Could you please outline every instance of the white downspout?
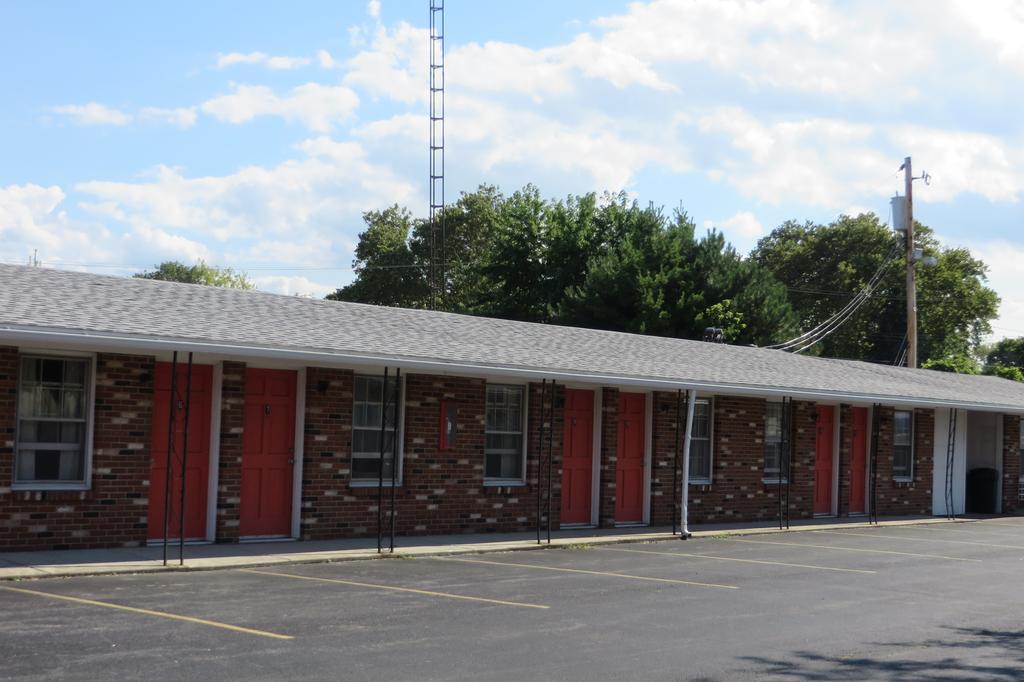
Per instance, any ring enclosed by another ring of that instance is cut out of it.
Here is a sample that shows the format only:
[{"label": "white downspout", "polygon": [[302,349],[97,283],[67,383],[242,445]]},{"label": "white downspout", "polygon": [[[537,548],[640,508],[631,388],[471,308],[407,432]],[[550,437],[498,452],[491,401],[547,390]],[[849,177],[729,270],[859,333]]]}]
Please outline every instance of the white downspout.
[{"label": "white downspout", "polygon": [[691,535],[688,528],[688,494],[691,435],[696,396],[696,390],[691,389],[686,392],[688,401],[683,448],[683,456],[681,478],[681,539],[688,539]]}]

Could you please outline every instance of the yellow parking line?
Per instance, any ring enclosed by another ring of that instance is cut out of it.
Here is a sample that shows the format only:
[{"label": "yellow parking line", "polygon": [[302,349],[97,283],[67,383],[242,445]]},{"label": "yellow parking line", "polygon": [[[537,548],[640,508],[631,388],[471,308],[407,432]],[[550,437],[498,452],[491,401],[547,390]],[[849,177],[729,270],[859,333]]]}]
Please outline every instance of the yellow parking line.
[{"label": "yellow parking line", "polygon": [[633,575],[614,572],[609,572],[529,564],[488,560],[447,557],[429,557],[437,560],[490,565],[504,566],[561,572],[611,577],[653,582],[726,589],[740,589],[736,586],[683,580]]},{"label": "yellow parking line", "polygon": [[961,540],[955,540],[940,538],[919,538],[911,536],[893,535],[889,535],[873,532],[863,534],[834,531],[814,531],[812,532],[836,535],[844,535],[856,537],[879,538],[885,538],[889,539],[925,542],[937,542],[988,547],[996,548],[1024,550],[1024,546],[1018,545],[1009,545],[993,543],[977,542]]},{"label": "yellow parking line", "polygon": [[967,558],[928,554],[913,553],[897,551],[826,545],[774,541],[756,540],[734,538],[730,538],[730,541],[754,544],[762,544],[823,549],[866,553],[870,553],[907,556],[911,557],[970,562],[981,562],[980,559]]},{"label": "yellow parking line", "polygon": [[261,570],[243,569],[238,569],[239,571],[254,574],[289,578],[301,580],[340,584],[349,586],[417,594],[427,596],[486,603],[514,607],[540,609],[549,609],[549,606],[542,605],[493,599],[442,592],[380,584],[369,583],[342,579],[307,576]]},{"label": "yellow parking line", "polygon": [[61,600],[80,604],[107,608],[145,615],[197,624],[248,634],[282,640],[293,640],[292,636],[263,631],[200,618],[141,608],[127,606],[113,603],[29,589],[4,586],[0,586],[0,588],[9,591]]},{"label": "yellow parking line", "polygon": [[601,547],[602,550],[680,557],[702,558],[711,560],[728,561],[757,564],[770,565],[831,571],[867,574],[874,574],[878,572],[873,570],[832,567],[764,560],[759,560],[691,553],[631,549],[607,547]]}]

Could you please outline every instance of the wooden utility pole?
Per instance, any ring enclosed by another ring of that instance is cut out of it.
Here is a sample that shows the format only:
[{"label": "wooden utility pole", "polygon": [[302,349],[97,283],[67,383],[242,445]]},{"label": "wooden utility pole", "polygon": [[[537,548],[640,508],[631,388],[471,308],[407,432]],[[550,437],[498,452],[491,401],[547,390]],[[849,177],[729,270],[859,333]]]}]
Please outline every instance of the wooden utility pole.
[{"label": "wooden utility pole", "polygon": [[903,168],[905,176],[905,206],[906,262],[907,266],[906,285],[907,325],[906,329],[907,345],[907,367],[916,369],[918,358],[916,286],[915,273],[914,235],[912,193],[913,173],[912,175],[911,157],[907,156],[904,162]]}]

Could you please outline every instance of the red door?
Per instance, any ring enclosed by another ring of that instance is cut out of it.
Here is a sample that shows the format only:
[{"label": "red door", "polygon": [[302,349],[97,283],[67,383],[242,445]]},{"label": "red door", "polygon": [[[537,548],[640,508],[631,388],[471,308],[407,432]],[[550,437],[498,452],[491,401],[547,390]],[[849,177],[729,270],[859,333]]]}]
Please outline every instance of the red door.
[{"label": "red door", "polygon": [[864,513],[866,509],[865,504],[866,494],[868,412],[867,408],[854,407],[852,411],[852,441],[849,476],[850,484],[850,490],[849,513]]},{"label": "red door", "polygon": [[[185,539],[202,539],[206,537],[208,490],[210,428],[212,385],[212,366],[193,364],[189,424],[187,468],[185,479]],[[164,522],[169,411],[171,404],[171,363],[156,363],[154,374],[154,395],[151,444],[150,486],[148,516],[148,539],[162,541],[164,535]],[[187,365],[177,364],[175,413],[174,453],[170,491],[170,506],[168,538],[179,539],[181,535],[180,518],[182,482],[181,468],[184,451],[184,424],[187,377]]]},{"label": "red door", "polygon": [[563,466],[561,496],[561,524],[586,524],[591,522],[591,497],[593,464],[593,417],[594,395],[593,390],[565,390],[565,406],[563,436]]},{"label": "red door", "polygon": [[814,514],[830,514],[832,510],[833,447],[833,406],[817,406],[817,426],[816,449],[815,480]]},{"label": "red door", "polygon": [[616,484],[616,523],[637,523],[642,521],[643,513],[644,463],[645,441],[645,395],[636,393],[619,393],[618,409],[617,475]]},{"label": "red door", "polygon": [[245,422],[244,422],[240,514],[240,535],[245,536],[285,536],[291,533],[295,422],[296,374],[292,371],[248,368],[246,374]]}]

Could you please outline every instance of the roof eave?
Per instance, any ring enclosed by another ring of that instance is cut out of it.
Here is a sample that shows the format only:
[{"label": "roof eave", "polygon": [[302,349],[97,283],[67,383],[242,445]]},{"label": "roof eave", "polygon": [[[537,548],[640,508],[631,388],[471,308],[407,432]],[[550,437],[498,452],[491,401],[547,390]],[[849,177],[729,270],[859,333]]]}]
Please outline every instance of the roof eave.
[{"label": "roof eave", "polygon": [[397,355],[309,350],[253,345],[227,344],[219,342],[128,334],[98,333],[81,330],[3,325],[0,329],[0,343],[27,344],[68,343],[84,344],[90,349],[126,352],[133,351],[146,353],[180,351],[205,353],[244,358],[258,358],[312,363],[324,366],[338,365],[361,366],[400,365],[403,369],[446,373],[459,372],[473,375],[496,376],[532,380],[548,379],[608,386],[644,388],[651,390],[700,390],[732,395],[766,397],[787,397],[828,402],[877,403],[914,407],[963,409],[1024,415],[1024,406],[911,397],[892,394],[870,394],[809,389],[797,387],[726,383],[594,373],[532,367],[477,363],[463,363]]}]

